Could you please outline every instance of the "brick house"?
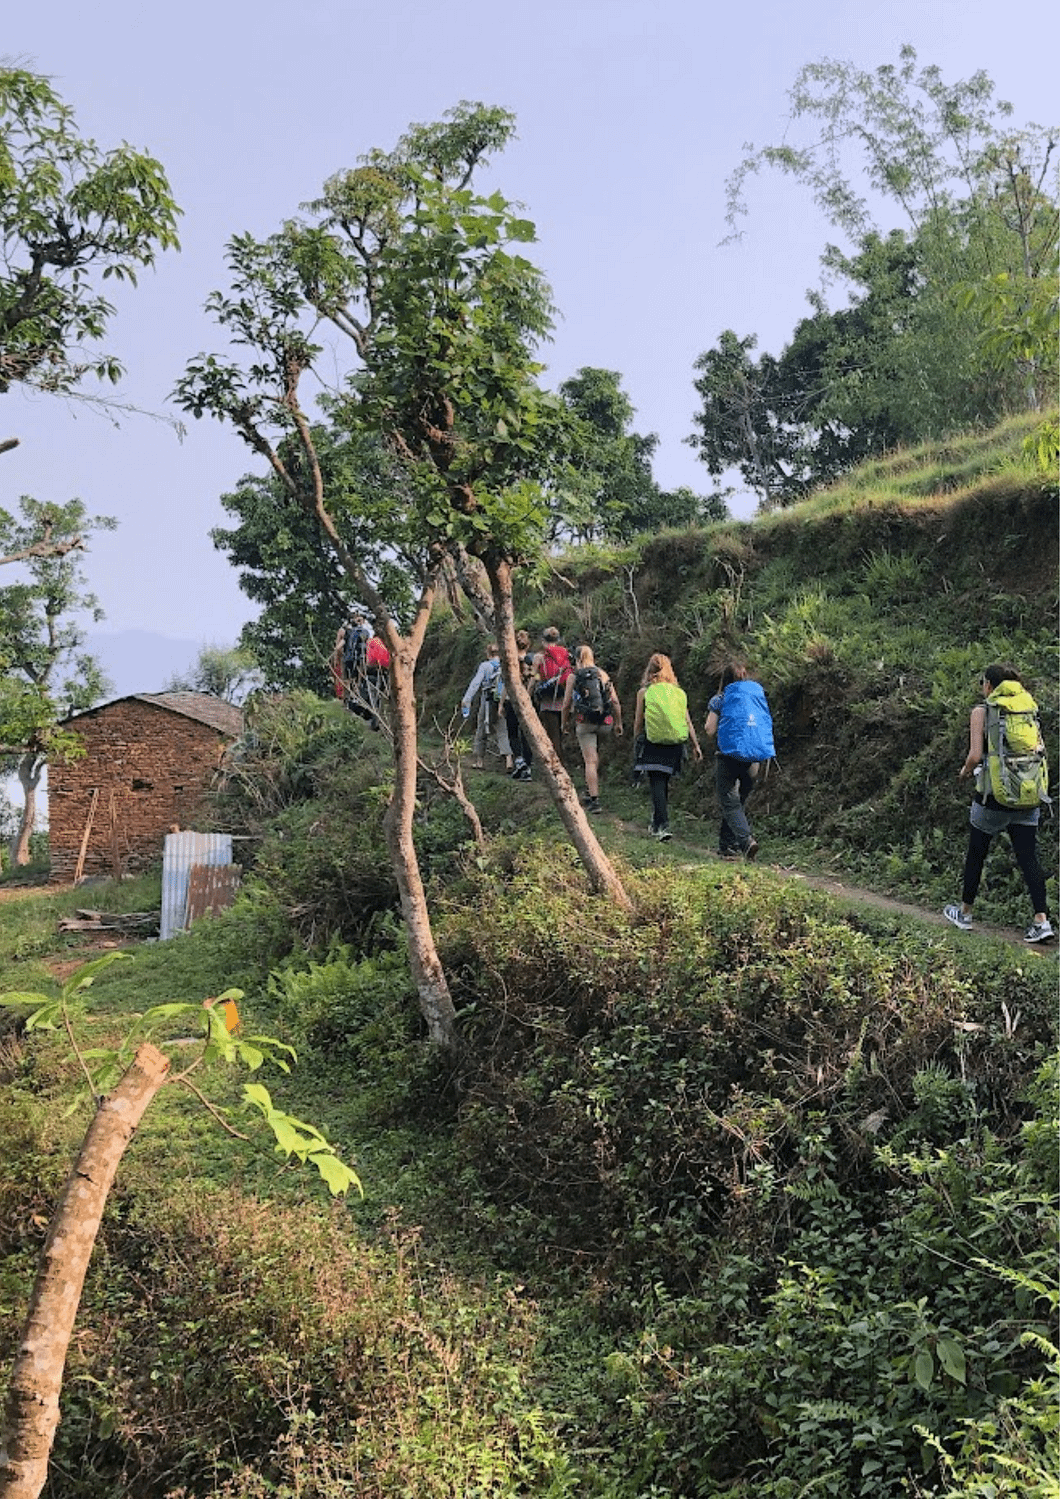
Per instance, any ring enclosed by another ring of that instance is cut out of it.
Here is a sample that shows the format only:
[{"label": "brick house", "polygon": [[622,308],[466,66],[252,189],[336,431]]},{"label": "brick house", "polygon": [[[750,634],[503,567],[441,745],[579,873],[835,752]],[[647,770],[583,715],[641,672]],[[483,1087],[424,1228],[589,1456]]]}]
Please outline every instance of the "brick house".
[{"label": "brick house", "polygon": [[67,882],[74,878],[80,861],[82,875],[110,875],[142,869],[161,858],[165,834],[174,827],[195,827],[204,799],[226,747],[242,733],[243,714],[240,708],[208,694],[179,691],[126,696],[66,719],[63,726],[79,734],[87,751],[81,759],[49,765],[48,796],[52,880]]}]

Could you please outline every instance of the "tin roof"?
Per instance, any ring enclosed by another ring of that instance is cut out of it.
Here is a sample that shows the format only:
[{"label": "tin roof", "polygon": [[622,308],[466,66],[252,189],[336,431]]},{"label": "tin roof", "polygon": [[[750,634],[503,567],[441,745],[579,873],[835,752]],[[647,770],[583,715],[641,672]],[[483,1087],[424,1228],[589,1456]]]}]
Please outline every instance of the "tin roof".
[{"label": "tin roof", "polygon": [[174,691],[152,694],[142,693],[130,694],[69,717],[65,722],[74,723],[81,718],[105,711],[119,703],[129,701],[140,701],[194,720],[214,729],[225,737],[236,738],[243,732],[243,713],[241,708],[213,695],[191,691]]}]

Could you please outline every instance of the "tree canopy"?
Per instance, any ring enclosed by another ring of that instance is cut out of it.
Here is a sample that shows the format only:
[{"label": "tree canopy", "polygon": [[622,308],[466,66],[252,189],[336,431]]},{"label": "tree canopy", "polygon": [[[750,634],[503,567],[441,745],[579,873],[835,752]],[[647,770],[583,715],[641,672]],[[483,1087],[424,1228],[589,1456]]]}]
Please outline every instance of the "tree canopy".
[{"label": "tree canopy", "polygon": [[821,257],[824,283],[846,286],[850,303],[831,310],[824,289],[810,294],[812,315],[800,322],[780,355],[749,359],[756,339],[729,332],[700,358],[698,432],[691,440],[714,475],[736,465],[766,506],[790,501],[870,453],[998,420],[1017,409],[1041,409],[1056,397],[1059,319],[1056,286],[1058,213],[1056,130],[1010,125],[1011,106],[994,98],[994,85],[984,71],[950,85],[936,66],[919,67],[915,49],[905,46],[897,62],[866,71],[849,62],[828,59],[802,67],[790,92],[790,137],[782,144],[748,149],[728,184],[728,216],[733,239],[747,210],[747,181],[765,167],[777,168],[803,184],[846,245],[827,245]]},{"label": "tree canopy", "polygon": [[178,247],[176,228],[179,212],[163,169],[154,157],[125,145],[105,152],[78,133],[71,109],[57,96],[48,79],[18,67],[0,67],[0,232],[4,250],[0,266],[0,394],[18,382],[51,392],[71,392],[87,372],[115,382],[123,372],[117,358],[99,348],[114,310],[100,288],[106,279],[135,283],[140,268],[152,266],[159,251]]},{"label": "tree canopy", "polygon": [[[25,495],[21,501],[21,522],[0,513],[0,548],[25,553],[23,580],[0,588],[0,753],[18,774],[24,793],[23,815],[13,848],[14,863],[27,863],[35,816],[35,795],[47,757],[78,754],[77,737],[59,726],[63,718],[94,704],[106,692],[107,682],[95,659],[82,650],[87,635],[78,615],[100,620],[104,615],[94,594],[85,591],[80,542],[94,531],[113,529],[115,522],[110,517],[90,516],[79,499],[61,505],[45,504]],[[77,537],[78,548],[35,554],[33,546],[44,534],[56,542]]]}]

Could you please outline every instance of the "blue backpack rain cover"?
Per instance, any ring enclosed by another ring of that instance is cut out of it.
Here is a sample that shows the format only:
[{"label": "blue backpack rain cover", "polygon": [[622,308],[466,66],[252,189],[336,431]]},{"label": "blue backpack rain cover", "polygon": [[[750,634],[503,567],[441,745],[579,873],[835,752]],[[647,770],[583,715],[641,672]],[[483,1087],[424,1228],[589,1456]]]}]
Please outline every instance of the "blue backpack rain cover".
[{"label": "blue backpack rain cover", "polygon": [[722,754],[745,762],[768,761],[775,757],[772,720],[763,688],[757,682],[750,680],[737,680],[727,685],[723,694],[717,734],[718,749]]}]

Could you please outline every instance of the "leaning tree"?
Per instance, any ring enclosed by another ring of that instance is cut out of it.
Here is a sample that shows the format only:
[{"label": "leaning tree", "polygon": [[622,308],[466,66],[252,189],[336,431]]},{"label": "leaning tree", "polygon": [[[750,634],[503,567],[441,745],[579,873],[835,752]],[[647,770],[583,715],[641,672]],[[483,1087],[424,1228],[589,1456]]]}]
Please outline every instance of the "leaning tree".
[{"label": "leaning tree", "polygon": [[[455,559],[472,587],[468,556],[481,560],[489,577],[506,681],[562,815],[596,886],[627,906],[629,901],[532,709],[517,668],[511,596],[511,571],[543,538],[546,507],[537,479],[548,464],[557,403],[538,388],[535,348],[551,327],[551,299],[542,275],[513,248],[534,238],[534,228],[497,192],[486,198],[472,191],[474,175],[512,135],[515,121],[504,110],[463,103],[438,124],[412,127],[392,153],[370,152],[357,167],[337,174],[298,220],[263,242],[241,235],[229,242],[232,289],[208,303],[220,325],[246,357],[203,355],[192,361],[176,389],[177,401],[187,412],[224,419],[268,464],[292,504],[313,515],[357,596],[372,609],[390,650],[395,774],[384,828],[399,890],[414,982],[431,1037],[445,1047],[457,1045],[454,1006],[435,946],[413,839],[418,756],[414,672],[443,569]],[[329,483],[304,391],[320,369],[319,318],[337,330],[352,358],[340,386],[319,394],[335,442],[382,438],[400,462],[400,481],[384,489]],[[368,533],[389,538],[415,580],[414,601],[404,620],[365,548],[347,545],[338,517],[360,515]]]},{"label": "leaning tree", "polygon": [[[542,551],[548,531],[547,481],[556,479],[579,436],[563,403],[540,388],[537,349],[552,327],[551,293],[541,273],[519,250],[535,238],[534,225],[498,191],[482,196],[471,184],[488,151],[503,146],[514,134],[514,117],[500,109],[464,103],[449,112],[442,123],[412,127],[392,154],[370,153],[357,168],[336,174],[286,233],[305,297],[351,348],[354,362],[334,411],[348,429],[381,436],[402,459],[417,501],[416,522],[423,535],[461,563],[468,556],[481,562],[488,577],[506,687],[566,828],[596,889],[629,907],[621,881],[602,849],[521,682],[514,639],[513,570]],[[460,577],[474,589],[474,575],[462,564]]]}]

